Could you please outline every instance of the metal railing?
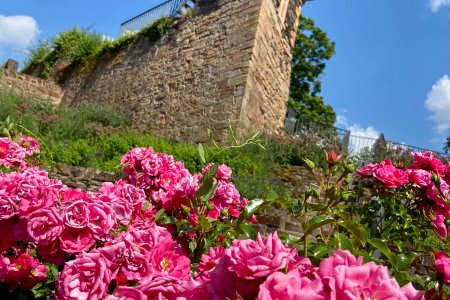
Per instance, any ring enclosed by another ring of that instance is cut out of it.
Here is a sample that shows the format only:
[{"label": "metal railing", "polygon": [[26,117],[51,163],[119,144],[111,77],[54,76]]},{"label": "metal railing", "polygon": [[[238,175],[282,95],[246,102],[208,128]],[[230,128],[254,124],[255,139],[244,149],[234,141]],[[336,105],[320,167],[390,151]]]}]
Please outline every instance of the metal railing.
[{"label": "metal railing", "polygon": [[195,7],[195,2],[188,0],[170,0],[162,3],[132,18],[124,22],[120,26],[120,31],[119,35],[122,36],[127,33],[134,33],[139,31],[146,26],[163,17],[178,17],[183,11],[187,7]]},{"label": "metal railing", "polygon": [[285,131],[288,135],[297,136],[315,136],[317,141],[321,142],[317,144],[332,144],[338,146],[340,151],[349,153],[351,155],[360,155],[364,154],[368,156],[375,156],[377,153],[382,154],[388,153],[392,155],[399,156],[413,152],[430,151],[439,157],[449,158],[449,155],[444,153],[391,141],[386,141],[383,134],[380,134],[378,138],[375,138],[363,136],[352,135],[351,131],[327,125],[305,121],[305,120],[298,119],[291,114],[286,120],[285,125]]}]

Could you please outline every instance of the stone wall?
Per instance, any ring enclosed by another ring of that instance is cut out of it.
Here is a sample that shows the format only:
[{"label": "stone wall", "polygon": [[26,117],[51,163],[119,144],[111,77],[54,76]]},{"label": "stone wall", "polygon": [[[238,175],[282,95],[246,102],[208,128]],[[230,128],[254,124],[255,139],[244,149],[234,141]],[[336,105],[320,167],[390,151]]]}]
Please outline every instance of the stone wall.
[{"label": "stone wall", "polygon": [[253,131],[257,131],[263,129],[266,131],[279,130],[283,127],[286,111],[286,105],[289,92],[292,54],[291,56],[292,46],[290,42],[291,33],[286,31],[286,26],[281,19],[275,6],[270,2],[262,1],[253,49],[251,56],[249,73],[242,106],[240,119],[243,125]]},{"label": "stone wall", "polygon": [[[142,129],[148,128],[156,134],[174,139],[201,142],[207,140],[207,128],[211,128],[219,141],[223,138],[229,124],[239,129],[241,134],[246,135],[263,129],[269,133],[281,131],[288,97],[292,40],[292,34],[297,29],[286,21],[282,21],[275,6],[279,2],[271,0],[199,0],[196,13],[170,30],[163,38],[152,44],[144,38],[135,42],[125,51],[105,58],[90,73],[73,70],[65,76],[63,83],[65,93],[62,103],[73,105],[86,101],[113,106],[130,116],[136,126]],[[300,15],[299,7],[290,6],[287,15]]]},{"label": "stone wall", "polygon": [[49,80],[45,80],[35,77],[19,73],[17,73],[18,63],[12,60],[8,60],[0,71],[0,88],[7,91],[11,90],[25,97],[31,97],[44,100],[49,100],[56,104],[60,103],[64,93],[61,87],[56,83]]}]

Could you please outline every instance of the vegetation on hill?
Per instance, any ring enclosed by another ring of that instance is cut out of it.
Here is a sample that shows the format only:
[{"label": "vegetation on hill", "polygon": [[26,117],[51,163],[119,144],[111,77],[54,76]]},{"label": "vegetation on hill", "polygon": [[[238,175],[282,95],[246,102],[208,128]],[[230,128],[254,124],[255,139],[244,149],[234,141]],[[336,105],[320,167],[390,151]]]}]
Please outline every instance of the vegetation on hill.
[{"label": "vegetation on hill", "polygon": [[124,49],[137,39],[147,38],[149,42],[154,42],[164,35],[167,30],[174,24],[175,19],[171,18],[161,18],[136,33],[129,33],[115,40],[110,39],[99,33],[89,29],[76,27],[60,33],[56,36],[40,41],[33,47],[29,51],[29,55],[24,64],[25,66],[22,72],[29,74],[40,66],[42,66],[38,76],[45,79],[49,77],[52,70],[57,62],[61,63],[61,71],[65,69],[69,66],[79,66],[86,70],[92,69],[92,66],[99,62],[106,53],[114,54]]},{"label": "vegetation on hill", "polygon": [[[15,132],[34,136],[43,146],[41,156],[43,163],[48,165],[57,162],[115,172],[120,172],[119,164],[121,156],[132,148],[152,146],[156,151],[172,154],[176,160],[183,161],[186,167],[192,172],[197,172],[203,167],[197,149],[197,145],[187,143],[172,141],[156,137],[150,132],[138,132],[132,129],[128,118],[107,108],[87,104],[76,107],[55,106],[49,103],[21,97],[11,92],[0,91],[0,133],[2,128],[14,124],[12,127]],[[255,145],[218,151],[216,147],[204,145],[205,156],[208,161],[227,164],[234,170],[234,174],[239,190],[246,196],[252,198],[265,196],[276,193],[281,197],[288,197],[287,192],[282,186],[282,182],[275,182],[270,175],[278,164],[293,165],[302,165],[302,157],[308,157],[318,164],[323,163],[323,150],[312,140],[275,139],[266,137],[263,142],[265,150]]]}]

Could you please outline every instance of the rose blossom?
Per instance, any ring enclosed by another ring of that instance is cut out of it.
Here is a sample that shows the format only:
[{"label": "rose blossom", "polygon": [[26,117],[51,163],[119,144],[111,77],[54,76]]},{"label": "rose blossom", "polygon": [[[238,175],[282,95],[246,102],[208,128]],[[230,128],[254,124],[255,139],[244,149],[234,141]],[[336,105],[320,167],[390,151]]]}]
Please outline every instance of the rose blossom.
[{"label": "rose blossom", "polygon": [[330,297],[326,292],[323,286],[321,279],[319,278],[312,280],[300,273],[298,269],[295,269],[285,274],[281,272],[276,272],[270,275],[264,283],[260,287],[260,289],[257,300],[283,300],[287,299],[294,300],[301,300],[305,299],[312,300],[323,300],[330,299]]},{"label": "rose blossom", "polygon": [[450,258],[448,258],[445,252],[438,252],[434,254],[435,260],[434,265],[437,272],[443,276],[443,279],[444,283],[450,283]]},{"label": "rose blossom", "polygon": [[71,228],[66,226],[59,238],[61,247],[62,250],[68,253],[75,254],[79,252],[88,250],[95,242],[95,240],[89,228],[77,229]]},{"label": "rose blossom", "polygon": [[362,167],[358,170],[355,172],[362,178],[366,178],[370,176],[372,176],[373,172],[378,168],[378,164],[376,164],[370,163]]},{"label": "rose blossom", "polygon": [[417,169],[409,169],[411,170],[407,170],[407,172],[409,176],[409,180],[419,187],[420,188],[425,187],[432,184],[431,180],[431,176],[429,172],[425,170]]},{"label": "rose blossom", "polygon": [[147,297],[139,290],[135,288],[126,286],[118,286],[115,292],[115,295],[109,295],[104,299],[107,300],[147,300]]},{"label": "rose blossom", "polygon": [[223,164],[222,164],[220,165],[219,166],[217,170],[216,177],[216,178],[220,180],[227,180],[231,178],[232,172],[231,168]]},{"label": "rose blossom", "polygon": [[84,200],[75,200],[77,201],[69,202],[68,206],[65,207],[62,213],[64,224],[69,227],[79,229],[87,227],[89,222],[89,218],[87,208],[87,202]]},{"label": "rose blossom", "polygon": [[150,260],[155,273],[159,275],[165,276],[166,274],[183,280],[187,280],[190,276],[190,262],[189,258],[185,255],[181,249],[176,246],[172,240],[162,241],[162,242],[154,247],[150,252]]},{"label": "rose blossom", "polygon": [[28,220],[27,230],[31,240],[38,244],[47,245],[54,241],[59,237],[62,232],[63,228],[63,222],[59,211],[57,211],[53,206],[48,208],[43,208],[35,211],[29,215]]},{"label": "rose blossom", "polygon": [[400,288],[396,280],[389,277],[388,269],[384,266],[379,266],[372,262],[362,264],[362,257],[356,258],[347,250],[337,250],[331,257],[323,260],[320,264],[318,273],[322,280],[325,290],[330,291],[331,297],[329,298],[347,300],[356,299],[380,299],[417,300],[422,299],[422,292],[415,290],[410,283]]},{"label": "rose blossom", "polygon": [[104,257],[99,253],[87,253],[83,252],[73,260],[66,263],[62,272],[60,272],[57,282],[57,288],[56,299],[61,300],[97,300],[103,298],[106,294],[108,286],[111,281],[111,272]]},{"label": "rose blossom", "polygon": [[6,276],[8,268],[9,263],[10,265],[10,261],[7,257],[3,257],[1,254],[0,257],[0,282],[3,282]]},{"label": "rose blossom", "polygon": [[116,225],[115,220],[115,216],[114,212],[109,204],[97,200],[93,202],[87,204],[87,212],[89,221],[88,226],[91,230],[92,233],[95,238],[100,239],[104,236]]},{"label": "rose blossom", "polygon": [[389,164],[386,164],[376,169],[373,174],[373,177],[377,179],[381,182],[388,188],[397,188],[409,182],[409,179],[407,173]]},{"label": "rose blossom", "polygon": [[259,233],[258,233],[256,241],[250,240],[235,240],[230,248],[226,250],[226,253],[230,258],[232,265],[229,270],[236,272],[239,277],[251,280],[262,277],[266,277],[273,272],[284,269],[294,257],[296,253],[296,249],[286,247],[278,237],[276,232],[263,239]]},{"label": "rose blossom", "polygon": [[439,160],[435,158],[433,153],[429,151],[423,151],[421,152],[412,154],[414,158],[414,163],[409,167],[412,169],[421,169],[431,171],[435,171],[439,173],[440,174],[444,174],[446,171],[447,167]]}]

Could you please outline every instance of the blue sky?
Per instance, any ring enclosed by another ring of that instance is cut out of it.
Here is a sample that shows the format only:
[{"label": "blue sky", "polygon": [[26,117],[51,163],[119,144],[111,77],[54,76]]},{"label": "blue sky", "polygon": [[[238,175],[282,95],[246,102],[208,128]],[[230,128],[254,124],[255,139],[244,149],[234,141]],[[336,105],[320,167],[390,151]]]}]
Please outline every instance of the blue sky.
[{"label": "blue sky", "polygon": [[[314,19],[317,25],[327,32],[330,38],[336,42],[336,54],[328,63],[323,79],[323,92],[325,102],[333,106],[339,117],[338,127],[349,128],[356,134],[376,137],[382,131],[386,139],[440,151],[450,129],[450,0],[384,0],[372,1],[350,0],[316,0],[307,3],[303,9],[303,14]],[[111,37],[117,37],[120,23],[163,1],[155,0],[116,1],[54,0],[0,0],[0,63],[10,57],[20,61],[24,59],[27,47],[31,42],[49,37],[74,26],[87,27]]]}]

